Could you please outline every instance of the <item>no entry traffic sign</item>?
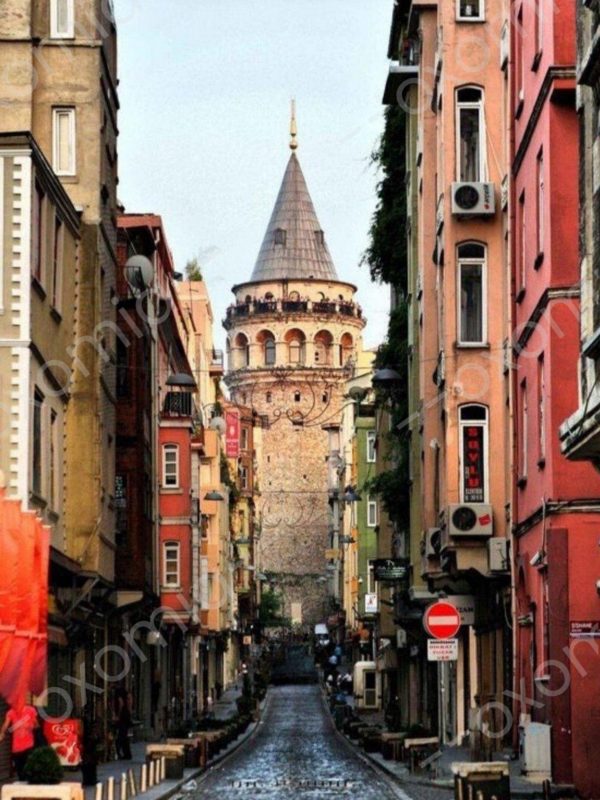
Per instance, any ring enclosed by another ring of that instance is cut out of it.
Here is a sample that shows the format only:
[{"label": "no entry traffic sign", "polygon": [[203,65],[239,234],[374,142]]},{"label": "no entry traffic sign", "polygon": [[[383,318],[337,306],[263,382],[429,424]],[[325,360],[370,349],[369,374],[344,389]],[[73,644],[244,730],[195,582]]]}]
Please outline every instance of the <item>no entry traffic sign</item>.
[{"label": "no entry traffic sign", "polygon": [[427,608],[424,617],[424,625],[427,632],[436,639],[451,639],[456,635],[460,628],[461,624],[461,619],[459,611],[455,606],[448,602],[442,601],[438,601]]}]

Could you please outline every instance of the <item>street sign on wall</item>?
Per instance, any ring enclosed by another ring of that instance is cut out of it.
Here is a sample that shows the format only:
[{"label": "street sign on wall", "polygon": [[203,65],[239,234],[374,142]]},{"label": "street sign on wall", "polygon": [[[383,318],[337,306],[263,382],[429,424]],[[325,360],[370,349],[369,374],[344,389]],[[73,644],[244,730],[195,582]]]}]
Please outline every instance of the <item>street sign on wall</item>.
[{"label": "street sign on wall", "polygon": [[458,640],[454,639],[434,640],[428,640],[428,661],[456,661],[458,658]]},{"label": "street sign on wall", "polygon": [[452,639],[459,631],[461,624],[461,617],[457,607],[446,601],[439,601],[434,603],[426,609],[424,616],[424,625],[428,634],[437,639]]},{"label": "street sign on wall", "polygon": [[475,621],[475,601],[473,595],[449,595],[447,599],[452,605],[456,607],[460,615],[462,625],[473,625]]}]

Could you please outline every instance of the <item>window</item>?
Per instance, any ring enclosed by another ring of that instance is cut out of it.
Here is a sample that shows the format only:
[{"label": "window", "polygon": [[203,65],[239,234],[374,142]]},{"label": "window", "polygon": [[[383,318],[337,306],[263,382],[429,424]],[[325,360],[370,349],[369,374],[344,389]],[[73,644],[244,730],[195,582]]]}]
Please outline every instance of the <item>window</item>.
[{"label": "window", "polygon": [[514,83],[515,89],[514,108],[515,106],[515,116],[518,118],[521,114],[524,102],[524,59],[523,55],[524,39],[523,16],[523,6],[521,5],[518,11],[516,25],[514,29],[515,47],[515,73],[516,79]]},{"label": "window", "polygon": [[270,366],[274,365],[276,360],[276,347],[274,339],[268,338],[265,342],[264,349],[265,365]]},{"label": "window", "polygon": [[272,392],[268,391],[266,394],[266,402],[270,404],[271,402],[272,404]]},{"label": "window", "polygon": [[45,236],[45,194],[39,183],[36,180],[33,202],[32,237],[32,275],[41,283],[43,279],[44,242]]},{"label": "window", "polygon": [[301,357],[301,353],[302,347],[300,341],[296,340],[292,340],[289,344],[289,357],[290,363],[300,364],[302,360]]},{"label": "window", "polygon": [[527,222],[525,200],[525,191],[523,190],[519,196],[518,217],[518,235],[520,238],[520,254],[519,252],[520,264],[519,277],[520,281],[519,294],[524,293],[526,286],[527,264],[526,258],[527,256]]},{"label": "window", "polygon": [[287,230],[279,228],[274,231],[274,244],[279,245],[285,246],[287,239]]},{"label": "window", "polygon": [[545,206],[544,185],[544,170],[543,149],[540,149],[536,162],[537,184],[537,206],[536,210],[537,216],[537,253],[535,266],[539,267],[543,258],[544,246],[544,238],[545,234],[544,225]]},{"label": "window", "polygon": [[376,463],[376,431],[367,431],[366,454],[366,459],[368,463]]},{"label": "window", "polygon": [[64,229],[62,221],[57,216],[55,218],[52,271],[52,305],[56,310],[60,310],[61,306],[62,282],[62,270],[64,246]]},{"label": "window", "polygon": [[51,0],[50,7],[50,34],[51,38],[74,38],[74,0]]},{"label": "window", "polygon": [[545,461],[546,447],[546,440],[545,421],[546,417],[545,400],[545,382],[544,357],[542,353],[538,359],[537,381],[538,385],[538,426],[539,448],[539,462]]},{"label": "window", "polygon": [[537,69],[541,53],[543,49],[544,17],[544,0],[535,0],[534,9],[536,17],[535,24],[535,47],[534,62],[532,68]]},{"label": "window", "polygon": [[315,238],[316,242],[319,246],[323,246],[325,243],[325,238],[324,231],[322,230],[316,230],[315,233]]},{"label": "window", "polygon": [[524,482],[527,478],[528,470],[528,406],[527,383],[525,379],[521,383],[521,423],[520,440],[521,462],[519,466],[519,480]]},{"label": "window", "polygon": [[240,466],[240,481],[241,489],[245,491],[249,489],[249,474],[247,466]]},{"label": "window", "polygon": [[487,502],[488,494],[488,412],[487,407],[475,404],[470,404],[459,407],[460,465],[460,501],[466,503],[482,503]]},{"label": "window", "polygon": [[178,587],[180,584],[180,544],[177,542],[165,542],[163,546],[163,586]]},{"label": "window", "polygon": [[295,391],[294,394],[294,402],[298,403],[301,402],[301,394],[299,391]]},{"label": "window", "polygon": [[57,175],[68,176],[76,174],[76,124],[74,108],[54,108],[53,113],[53,166]]},{"label": "window", "polygon": [[465,87],[457,90],[456,96],[457,154],[457,181],[477,182],[485,180],[486,171],[485,154],[485,136],[483,110],[483,91],[476,87]]},{"label": "window", "polygon": [[463,21],[484,20],[484,0],[457,0],[457,19]]},{"label": "window", "polygon": [[117,337],[116,344],[116,389],[118,398],[123,398],[129,396],[129,377],[128,354],[128,350],[127,346],[120,337]]},{"label": "window", "polygon": [[458,246],[458,322],[458,344],[465,344],[478,345],[485,344],[487,336],[486,323],[487,312],[486,305],[486,251],[483,245],[475,243],[466,243]]},{"label": "window", "polygon": [[247,427],[242,427],[241,432],[241,450],[248,450],[249,436],[249,431]]},{"label": "window", "polygon": [[51,410],[50,415],[49,457],[49,501],[51,509],[55,510],[59,510],[59,500],[58,483],[59,465],[57,461],[59,451],[58,430],[58,416],[56,410]]},{"label": "window", "polygon": [[167,444],[163,446],[163,487],[170,488],[175,488],[179,487],[179,446],[172,444]]},{"label": "window", "polygon": [[367,499],[367,527],[374,528],[378,523],[378,514],[377,501],[369,497]]},{"label": "window", "polygon": [[32,429],[32,489],[35,494],[41,496],[43,491],[42,470],[42,419],[44,398],[40,391],[36,389],[34,393]]},{"label": "window", "polygon": [[248,337],[241,333],[235,337],[234,344],[234,348],[236,352],[234,356],[236,368],[244,368],[249,366],[250,354]]}]

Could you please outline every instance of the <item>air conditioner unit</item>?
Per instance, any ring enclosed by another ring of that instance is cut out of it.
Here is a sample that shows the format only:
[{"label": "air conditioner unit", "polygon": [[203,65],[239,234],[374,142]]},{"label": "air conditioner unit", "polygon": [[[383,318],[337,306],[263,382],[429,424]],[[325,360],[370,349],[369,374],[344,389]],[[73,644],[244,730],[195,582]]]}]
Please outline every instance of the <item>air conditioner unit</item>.
[{"label": "air conditioner unit", "polygon": [[504,538],[495,537],[488,540],[487,544],[488,548],[488,566],[490,572],[505,572],[510,569],[509,556],[508,540]]},{"label": "air conditioner unit", "polygon": [[493,517],[491,504],[485,503],[453,504],[448,507],[447,522],[448,534],[453,537],[491,537],[493,533]]},{"label": "air conditioner unit", "polygon": [[434,559],[438,558],[441,550],[441,528],[429,528],[424,535],[424,556],[429,559]]},{"label": "air conditioner unit", "polygon": [[453,182],[451,191],[452,199],[452,214],[464,217],[471,216],[493,216],[495,213],[495,191],[494,184],[489,182]]}]

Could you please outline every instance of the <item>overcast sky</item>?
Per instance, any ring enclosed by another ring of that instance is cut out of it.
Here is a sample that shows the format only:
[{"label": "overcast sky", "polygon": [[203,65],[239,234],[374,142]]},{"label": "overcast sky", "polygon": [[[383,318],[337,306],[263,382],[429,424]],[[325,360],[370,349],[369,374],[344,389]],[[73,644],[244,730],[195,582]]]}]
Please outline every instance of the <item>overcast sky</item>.
[{"label": "overcast sky", "polygon": [[231,286],[250,277],[289,156],[288,142],[290,97],[296,97],[300,147],[298,155],[340,278],[359,285],[358,298],[369,320],[364,337],[368,347],[379,343],[386,333],[388,302],[388,288],[371,285],[367,268],[359,266],[375,204],[376,171],[368,161],[382,131],[383,111],[381,100],[387,69],[386,55],[392,0],[131,0],[115,0],[119,28],[120,118],[120,199],[127,211],[161,213],[178,270],[194,255],[199,258],[213,303],[218,346],[225,341],[220,322],[231,299]]}]

